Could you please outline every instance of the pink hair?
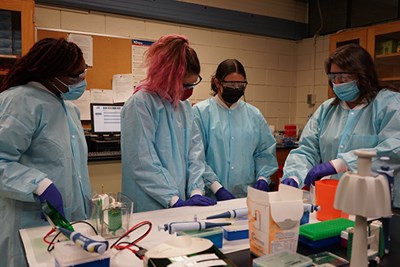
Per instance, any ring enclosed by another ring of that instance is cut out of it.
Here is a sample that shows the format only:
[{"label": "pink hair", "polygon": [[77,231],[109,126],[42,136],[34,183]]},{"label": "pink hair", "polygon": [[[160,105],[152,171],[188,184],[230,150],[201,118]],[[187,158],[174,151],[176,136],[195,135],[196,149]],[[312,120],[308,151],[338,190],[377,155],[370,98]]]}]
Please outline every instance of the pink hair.
[{"label": "pink hair", "polygon": [[[200,74],[200,67],[197,56],[193,49],[189,47],[188,39],[184,36],[175,34],[171,34],[162,37],[150,46],[146,53],[146,57],[145,62],[148,67],[147,76],[137,88],[136,91],[140,90],[144,88],[148,91],[157,93],[162,99],[166,99],[176,106],[183,93],[183,82],[186,74]],[[199,67],[188,66],[186,65],[197,65]],[[198,73],[189,71],[197,71],[198,68]],[[193,63],[193,58],[195,59]]]}]

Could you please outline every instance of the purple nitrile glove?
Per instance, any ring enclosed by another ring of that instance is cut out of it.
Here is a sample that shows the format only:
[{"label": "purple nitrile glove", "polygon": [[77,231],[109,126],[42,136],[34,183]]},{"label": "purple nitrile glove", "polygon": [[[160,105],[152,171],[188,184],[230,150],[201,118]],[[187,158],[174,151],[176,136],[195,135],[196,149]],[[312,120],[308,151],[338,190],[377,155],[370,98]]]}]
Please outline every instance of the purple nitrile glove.
[{"label": "purple nitrile glove", "polygon": [[173,205],[173,207],[192,206],[208,206],[215,205],[216,203],[216,201],[214,199],[200,195],[193,195],[190,199],[186,200],[183,200],[179,198],[177,202]]},{"label": "purple nitrile glove", "polygon": [[256,189],[263,191],[268,192],[270,191],[268,183],[264,180],[263,179],[259,179],[254,185],[253,187]]},{"label": "purple nitrile glove", "polygon": [[313,167],[308,173],[305,179],[304,184],[310,188],[310,184],[315,185],[315,181],[316,181],[326,176],[334,174],[337,174],[336,170],[330,162],[324,162]]},{"label": "purple nitrile glove", "polygon": [[283,184],[288,185],[293,187],[298,188],[298,183],[292,178],[285,178],[280,182]]},{"label": "purple nitrile glove", "polygon": [[215,196],[218,201],[222,201],[226,200],[235,199],[235,196],[223,187],[219,188],[215,194]]},{"label": "purple nitrile glove", "polygon": [[61,194],[57,188],[54,184],[55,183],[51,183],[45,190],[42,194],[38,196],[41,203],[43,203],[47,200],[53,207],[57,209],[58,213],[59,212],[65,217],[64,209],[63,206],[63,202]]}]

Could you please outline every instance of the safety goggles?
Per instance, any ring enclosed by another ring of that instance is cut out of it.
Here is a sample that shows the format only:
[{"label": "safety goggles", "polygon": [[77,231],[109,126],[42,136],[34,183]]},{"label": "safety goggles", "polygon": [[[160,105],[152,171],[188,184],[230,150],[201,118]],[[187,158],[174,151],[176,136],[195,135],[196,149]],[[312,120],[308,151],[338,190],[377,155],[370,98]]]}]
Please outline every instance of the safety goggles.
[{"label": "safety goggles", "polygon": [[336,72],[334,73],[332,72],[327,74],[329,79],[332,83],[338,83],[338,81],[343,83],[352,81],[355,79],[354,74],[349,73],[345,72]]},{"label": "safety goggles", "polygon": [[83,81],[86,77],[87,72],[87,68],[85,68],[81,73],[74,75],[70,75],[68,76],[74,84]]},{"label": "safety goggles", "polygon": [[220,81],[221,85],[224,87],[234,88],[235,89],[244,91],[247,86],[248,82],[246,81]]},{"label": "safety goggles", "polygon": [[184,83],[183,86],[184,89],[190,89],[194,87],[199,84],[202,80],[202,78],[199,74],[198,76],[198,80],[194,83]]}]

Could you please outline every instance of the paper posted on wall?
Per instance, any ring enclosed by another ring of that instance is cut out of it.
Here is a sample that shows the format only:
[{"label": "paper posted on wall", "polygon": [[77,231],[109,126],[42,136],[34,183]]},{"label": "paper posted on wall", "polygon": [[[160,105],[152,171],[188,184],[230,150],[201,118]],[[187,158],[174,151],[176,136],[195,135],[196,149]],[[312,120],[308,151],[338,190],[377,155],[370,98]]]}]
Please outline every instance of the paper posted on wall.
[{"label": "paper posted on wall", "polygon": [[126,102],[133,93],[134,89],[134,85],[133,76],[132,74],[115,74],[117,75],[113,75],[112,86],[113,95],[114,103]]}]

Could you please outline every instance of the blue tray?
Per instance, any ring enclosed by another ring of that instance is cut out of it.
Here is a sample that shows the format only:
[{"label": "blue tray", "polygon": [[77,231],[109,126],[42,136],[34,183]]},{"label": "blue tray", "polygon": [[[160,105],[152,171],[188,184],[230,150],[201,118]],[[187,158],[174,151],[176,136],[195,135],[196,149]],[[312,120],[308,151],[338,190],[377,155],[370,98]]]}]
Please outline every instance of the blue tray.
[{"label": "blue tray", "polygon": [[299,235],[299,240],[298,238],[299,243],[300,243],[309,247],[313,249],[317,249],[329,246],[336,244],[340,244],[340,240],[341,240],[340,236],[336,236],[324,239],[322,239],[315,241],[312,240],[303,236]]}]

